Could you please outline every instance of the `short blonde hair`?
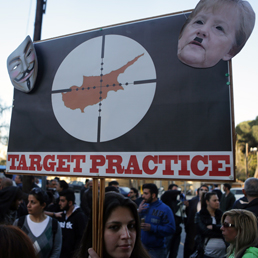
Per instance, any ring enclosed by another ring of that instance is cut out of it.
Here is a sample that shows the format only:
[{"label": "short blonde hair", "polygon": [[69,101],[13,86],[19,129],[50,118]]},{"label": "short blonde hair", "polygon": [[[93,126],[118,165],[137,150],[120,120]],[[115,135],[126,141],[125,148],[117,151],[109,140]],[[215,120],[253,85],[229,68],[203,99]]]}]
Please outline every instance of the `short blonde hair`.
[{"label": "short blonde hair", "polygon": [[221,220],[223,225],[224,219],[225,221],[226,216],[229,216],[235,229],[237,230],[237,234],[235,243],[230,245],[228,248],[228,256],[234,252],[234,257],[237,258],[243,251],[252,246],[257,246],[258,242],[257,219],[255,215],[251,212],[247,210],[237,209],[231,209],[233,210],[226,211],[223,215]]},{"label": "short blonde hair", "polygon": [[239,11],[235,14],[239,16],[238,22],[239,21],[238,25],[236,29],[235,41],[230,52],[231,55],[234,56],[241,51],[241,50],[250,36],[253,30],[255,23],[255,14],[252,7],[248,1],[240,0],[200,0],[193,11],[189,16],[182,28],[180,34],[179,39],[182,34],[184,29],[190,22],[201,10],[205,10],[212,9],[213,11],[218,9],[223,5],[229,4],[234,6]]}]

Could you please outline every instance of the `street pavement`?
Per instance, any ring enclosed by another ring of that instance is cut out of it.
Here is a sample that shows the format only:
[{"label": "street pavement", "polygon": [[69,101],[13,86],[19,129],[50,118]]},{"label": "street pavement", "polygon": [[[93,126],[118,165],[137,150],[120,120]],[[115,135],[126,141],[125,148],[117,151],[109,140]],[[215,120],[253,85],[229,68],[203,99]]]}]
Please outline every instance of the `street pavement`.
[{"label": "street pavement", "polygon": [[75,202],[79,207],[80,205],[80,193],[79,192],[75,192]]},{"label": "street pavement", "polygon": [[183,258],[183,255],[184,251],[183,253],[184,247],[185,235],[184,226],[182,225],[181,224],[182,228],[181,239],[179,248],[177,258]]}]

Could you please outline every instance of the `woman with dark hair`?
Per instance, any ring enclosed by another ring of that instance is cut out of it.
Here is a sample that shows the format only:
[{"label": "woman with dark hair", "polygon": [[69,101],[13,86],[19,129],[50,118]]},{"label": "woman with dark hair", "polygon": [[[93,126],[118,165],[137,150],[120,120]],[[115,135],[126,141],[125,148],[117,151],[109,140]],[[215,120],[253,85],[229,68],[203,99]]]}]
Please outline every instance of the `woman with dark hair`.
[{"label": "woman with dark hair", "polygon": [[27,207],[28,211],[28,215],[15,220],[14,225],[19,227],[28,235],[32,242],[34,246],[36,253],[39,257],[46,258],[59,258],[61,250],[62,238],[61,229],[58,222],[54,219],[51,218],[44,213],[44,209],[46,205],[48,197],[46,193],[40,188],[33,188],[28,197],[28,203]]},{"label": "woman with dark hair", "polygon": [[[147,252],[144,248],[141,242],[140,235],[140,220],[138,215],[137,208],[134,202],[118,193],[114,192],[107,192],[105,195],[103,214],[103,257],[108,257],[112,258],[116,257],[131,258],[150,258]],[[82,238],[80,249],[76,257],[81,258],[89,258],[87,257],[95,258],[99,257],[96,253],[92,248],[92,225],[90,220]]]},{"label": "woman with dark hair", "polygon": [[226,252],[226,244],[223,238],[222,232],[220,231],[221,223],[222,212],[219,208],[220,203],[217,194],[213,192],[210,192],[203,194],[201,202],[201,210],[197,213],[195,218],[195,222],[197,226],[197,232],[196,241],[199,246],[198,249],[202,249],[204,254],[203,258],[220,258],[225,256]]},{"label": "woman with dark hair", "polygon": [[16,257],[23,258],[37,258],[36,254],[30,239],[23,231],[16,227],[10,225],[8,226],[4,225],[0,225],[0,241],[1,245],[0,252],[0,257],[3,258],[12,258]]},{"label": "woman with dark hair", "polygon": [[253,258],[258,257],[258,247],[257,249],[258,241],[257,220],[255,215],[251,212],[247,210],[236,209],[232,209],[232,210],[225,212],[222,217],[222,223],[221,230],[226,242],[230,243],[228,249],[227,258]]},{"label": "woman with dark hair", "polygon": [[57,182],[56,190],[59,192],[63,192],[61,191],[68,189],[69,187],[68,183],[64,180],[59,180],[61,181]]},{"label": "woman with dark hair", "polygon": [[7,187],[6,187],[0,191],[0,224],[11,225],[12,225],[15,220],[17,217],[17,211],[20,204],[22,200],[23,194],[23,193],[18,187],[14,186],[9,186]]}]

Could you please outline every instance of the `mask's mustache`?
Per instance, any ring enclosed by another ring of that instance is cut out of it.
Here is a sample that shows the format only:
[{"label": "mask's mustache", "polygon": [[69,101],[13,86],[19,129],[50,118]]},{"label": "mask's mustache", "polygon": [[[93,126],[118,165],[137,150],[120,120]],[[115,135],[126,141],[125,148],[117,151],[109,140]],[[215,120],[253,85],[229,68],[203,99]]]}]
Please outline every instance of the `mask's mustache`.
[{"label": "mask's mustache", "polygon": [[202,43],[203,39],[198,37],[197,37],[193,40],[198,42],[201,43]]},{"label": "mask's mustache", "polygon": [[32,67],[27,69],[27,70],[23,72],[22,77],[18,79],[15,79],[15,81],[20,82],[22,80],[24,79],[22,78],[25,78],[27,74],[28,74],[34,69],[35,63],[34,61],[32,64]]}]

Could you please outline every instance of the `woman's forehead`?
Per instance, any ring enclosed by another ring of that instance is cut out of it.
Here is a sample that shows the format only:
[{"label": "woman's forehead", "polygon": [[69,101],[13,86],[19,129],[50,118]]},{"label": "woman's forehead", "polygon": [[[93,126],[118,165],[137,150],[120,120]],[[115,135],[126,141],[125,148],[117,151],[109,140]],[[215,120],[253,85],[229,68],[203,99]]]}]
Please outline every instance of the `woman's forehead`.
[{"label": "woman's forehead", "polygon": [[36,196],[32,195],[34,194],[29,194],[28,199],[33,199],[37,200]]},{"label": "woman's forehead", "polygon": [[107,220],[108,222],[110,219],[114,219],[112,218],[117,217],[119,219],[121,218],[122,220],[121,213],[122,213],[126,214],[131,217],[134,218],[133,215],[133,214],[129,207],[125,206],[119,206],[115,208],[114,208],[111,212]]},{"label": "woman's forehead", "polygon": [[237,8],[237,5],[232,1],[224,1],[208,0],[210,1],[205,1],[205,3],[198,5],[200,6],[196,8],[197,14],[202,11],[209,12],[209,11],[215,13],[219,11],[228,9]]}]

